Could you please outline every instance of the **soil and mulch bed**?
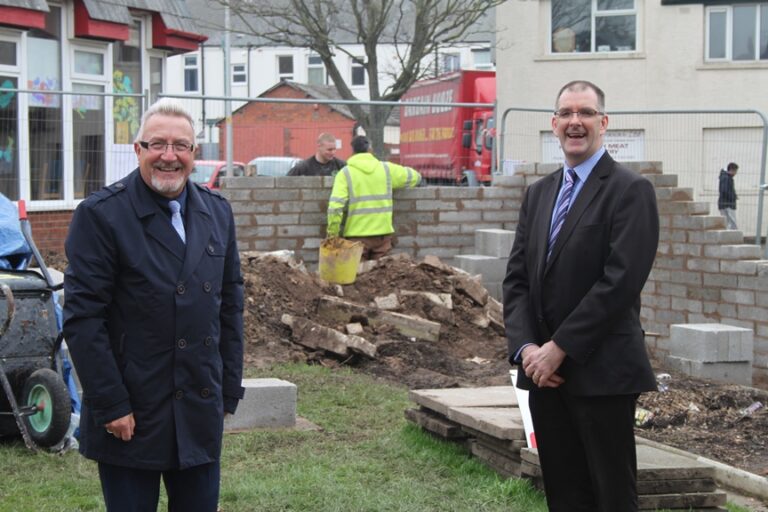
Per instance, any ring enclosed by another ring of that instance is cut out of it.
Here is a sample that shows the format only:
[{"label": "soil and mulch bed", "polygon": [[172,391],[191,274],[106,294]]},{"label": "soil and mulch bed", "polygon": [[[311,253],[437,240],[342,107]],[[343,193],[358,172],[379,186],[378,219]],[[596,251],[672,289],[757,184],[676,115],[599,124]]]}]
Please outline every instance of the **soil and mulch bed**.
[{"label": "soil and mulch bed", "polygon": [[[331,367],[347,366],[409,389],[509,385],[509,367],[506,361],[506,341],[498,326],[477,320],[485,316],[484,308],[455,285],[456,272],[403,257],[389,257],[379,261],[375,267],[359,276],[354,284],[342,286],[329,284],[291,258],[244,254],[242,258],[246,303],[244,318],[246,346],[245,363],[248,367],[267,370],[273,365],[284,362],[303,362]],[[638,405],[640,411],[637,432],[641,436],[763,476],[768,475],[768,391],[693,379],[655,364],[662,392],[641,395]],[[421,296],[400,296],[400,312],[440,322],[441,330],[438,341],[432,342],[404,336],[385,325],[366,325],[364,317],[361,336],[377,346],[376,358],[354,355],[342,358],[321,350],[310,349],[293,342],[291,329],[280,320],[285,313],[345,332],[345,326],[332,324],[315,312],[321,296],[330,295],[363,305],[372,305],[376,299],[402,290],[450,294],[453,304],[449,312]],[[63,270],[66,261],[60,256],[50,254],[45,257],[49,266]]]}]

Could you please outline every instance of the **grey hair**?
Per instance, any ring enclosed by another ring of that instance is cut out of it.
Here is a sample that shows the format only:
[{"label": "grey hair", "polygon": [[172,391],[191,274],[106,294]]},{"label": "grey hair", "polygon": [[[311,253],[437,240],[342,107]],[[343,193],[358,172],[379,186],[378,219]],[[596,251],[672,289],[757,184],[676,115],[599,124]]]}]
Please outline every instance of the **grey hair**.
[{"label": "grey hair", "polygon": [[143,137],[144,128],[148,120],[155,115],[175,116],[185,118],[189,123],[194,135],[195,131],[194,121],[190,112],[185,108],[183,104],[176,100],[171,98],[161,98],[149,107],[143,114],[140,127],[136,135],[134,142],[139,142]]}]

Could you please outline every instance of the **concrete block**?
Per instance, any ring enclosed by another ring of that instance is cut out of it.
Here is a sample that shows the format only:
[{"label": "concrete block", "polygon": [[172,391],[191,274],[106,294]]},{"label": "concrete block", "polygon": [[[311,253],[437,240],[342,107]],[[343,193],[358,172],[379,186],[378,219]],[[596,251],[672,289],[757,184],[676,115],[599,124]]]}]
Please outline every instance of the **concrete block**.
[{"label": "concrete block", "polygon": [[455,260],[455,266],[467,272],[471,275],[481,274],[484,282],[492,282],[503,281],[506,274],[507,258],[500,258],[482,255],[456,255]]},{"label": "concrete block", "polygon": [[475,253],[483,255],[501,258],[508,258],[514,241],[515,231],[499,229],[480,229],[475,231]]},{"label": "concrete block", "polygon": [[685,324],[671,325],[670,332],[670,355],[685,359],[706,363],[727,362],[747,362],[752,365],[754,348],[753,341],[753,331],[749,329],[722,324]]},{"label": "concrete block", "polygon": [[704,362],[673,356],[669,356],[667,360],[671,367],[693,377],[711,380],[718,382],[752,386],[752,363],[748,361],[740,362]]},{"label": "concrete block", "polygon": [[294,427],[296,422],[297,388],[295,384],[280,379],[270,378],[263,378],[259,379],[243,379],[242,384],[245,388],[244,398],[239,403],[236,413],[224,419],[224,431],[237,431],[261,428]]}]

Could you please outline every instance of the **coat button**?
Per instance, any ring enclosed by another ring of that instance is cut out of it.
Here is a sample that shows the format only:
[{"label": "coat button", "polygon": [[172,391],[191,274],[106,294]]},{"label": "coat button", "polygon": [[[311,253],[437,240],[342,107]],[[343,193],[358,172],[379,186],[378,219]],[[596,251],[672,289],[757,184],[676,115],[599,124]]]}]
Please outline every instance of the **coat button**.
[{"label": "coat button", "polygon": [[213,337],[211,336],[209,336],[205,338],[204,342],[205,346],[210,346],[213,342]]},{"label": "coat button", "polygon": [[209,396],[210,392],[208,388],[203,388],[200,392],[200,394],[202,398],[206,398]]},{"label": "coat button", "polygon": [[178,283],[176,290],[177,294],[182,295],[185,293],[186,289],[184,284],[180,283],[179,285]]},{"label": "coat button", "polygon": [[186,348],[187,344],[187,342],[186,340],[182,338],[183,339],[179,339],[177,343],[178,348],[182,349]]},{"label": "coat button", "polygon": [[175,393],[175,397],[178,401],[179,400],[183,398],[183,391],[181,390],[177,390]]},{"label": "coat button", "polygon": [[205,282],[203,285],[203,288],[206,293],[210,292],[212,288],[211,284],[209,282]]},{"label": "coat button", "polygon": [[207,252],[211,255],[215,254],[214,253],[214,248],[212,244],[209,244],[207,247]]}]

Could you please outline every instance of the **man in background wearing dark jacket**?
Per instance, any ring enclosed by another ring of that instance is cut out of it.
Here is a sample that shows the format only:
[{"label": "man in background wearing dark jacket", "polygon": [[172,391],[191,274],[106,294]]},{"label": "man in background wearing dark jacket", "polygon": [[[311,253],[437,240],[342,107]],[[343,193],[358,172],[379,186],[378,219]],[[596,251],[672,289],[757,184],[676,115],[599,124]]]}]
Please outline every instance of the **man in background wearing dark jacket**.
[{"label": "man in background wearing dark jacket", "polygon": [[718,208],[721,214],[725,217],[727,229],[734,230],[738,229],[735,217],[736,211],[736,202],[738,198],[736,192],[733,178],[736,174],[738,170],[738,165],[732,162],[727,165],[726,169],[721,169],[719,177],[719,189]]},{"label": "man in background wearing dark jacket", "polygon": [[345,161],[335,157],[335,153],[337,149],[336,140],[332,134],[326,133],[322,133],[318,136],[317,143],[317,149],[314,155],[298,163],[288,172],[287,176],[332,176],[345,166]]}]

